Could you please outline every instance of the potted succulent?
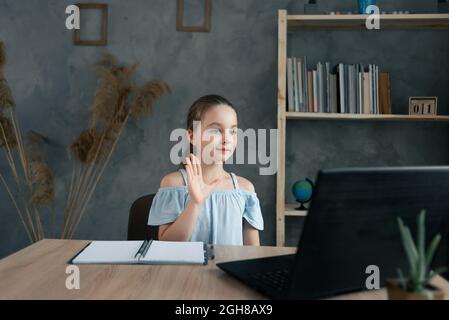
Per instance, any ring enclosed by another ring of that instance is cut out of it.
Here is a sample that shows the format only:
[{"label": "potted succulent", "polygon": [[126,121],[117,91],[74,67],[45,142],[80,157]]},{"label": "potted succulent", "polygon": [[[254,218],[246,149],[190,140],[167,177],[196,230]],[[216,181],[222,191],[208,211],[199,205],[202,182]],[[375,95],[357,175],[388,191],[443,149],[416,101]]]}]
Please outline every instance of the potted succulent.
[{"label": "potted succulent", "polygon": [[415,245],[409,226],[405,226],[401,218],[398,218],[398,223],[403,246],[408,260],[409,268],[409,273],[406,277],[400,268],[398,271],[399,279],[387,279],[387,289],[389,300],[429,300],[431,299],[440,300],[444,298],[444,292],[434,287],[430,284],[430,280],[436,275],[444,272],[447,268],[439,268],[435,270],[431,270],[431,264],[440,242],[442,238],[440,234],[435,235],[427,249],[425,247],[425,217],[426,213],[423,209],[418,216],[417,221],[417,240]]}]

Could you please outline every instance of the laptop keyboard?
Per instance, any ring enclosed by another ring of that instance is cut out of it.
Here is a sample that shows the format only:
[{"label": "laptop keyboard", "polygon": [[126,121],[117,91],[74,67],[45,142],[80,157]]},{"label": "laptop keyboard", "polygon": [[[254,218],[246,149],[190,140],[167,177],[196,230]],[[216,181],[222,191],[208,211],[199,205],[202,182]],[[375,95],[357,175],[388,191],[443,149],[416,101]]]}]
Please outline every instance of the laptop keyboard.
[{"label": "laptop keyboard", "polygon": [[272,290],[281,291],[285,288],[287,284],[288,278],[289,269],[279,269],[277,270],[264,272],[254,273],[250,276],[258,283]]}]

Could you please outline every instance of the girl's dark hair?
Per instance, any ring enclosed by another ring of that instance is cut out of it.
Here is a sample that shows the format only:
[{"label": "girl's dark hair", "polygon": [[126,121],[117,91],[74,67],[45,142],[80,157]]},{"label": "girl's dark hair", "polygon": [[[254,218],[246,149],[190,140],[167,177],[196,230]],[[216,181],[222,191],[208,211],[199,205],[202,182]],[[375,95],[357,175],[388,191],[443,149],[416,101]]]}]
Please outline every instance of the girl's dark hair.
[{"label": "girl's dark hair", "polygon": [[[189,130],[189,129],[193,131],[193,121],[201,121],[205,113],[210,109],[215,106],[220,105],[226,105],[230,107],[237,113],[237,111],[232,103],[222,96],[213,94],[214,95],[209,95],[203,96],[196,100],[190,107],[188,112],[186,125],[186,129]],[[190,142],[189,152],[193,154],[193,146]],[[182,169],[185,165],[181,162],[180,166]],[[184,160],[186,155],[184,155],[183,160]]]}]

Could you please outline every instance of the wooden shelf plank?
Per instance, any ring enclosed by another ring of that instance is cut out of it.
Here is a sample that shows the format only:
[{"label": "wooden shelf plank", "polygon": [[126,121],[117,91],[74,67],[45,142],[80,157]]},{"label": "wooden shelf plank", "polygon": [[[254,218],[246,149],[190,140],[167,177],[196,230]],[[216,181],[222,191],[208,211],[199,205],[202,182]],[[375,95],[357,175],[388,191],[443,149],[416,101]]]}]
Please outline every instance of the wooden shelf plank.
[{"label": "wooden shelf plank", "polygon": [[326,120],[354,120],[359,121],[364,120],[387,121],[438,121],[449,122],[449,116],[444,115],[436,116],[417,116],[411,115],[369,114],[351,114],[329,113],[296,112],[286,112],[285,115],[286,119],[293,119]]},{"label": "wooden shelf plank", "polygon": [[[365,22],[368,15],[358,15],[355,14],[351,15],[287,15],[288,25],[288,29],[365,29],[366,27]],[[380,23],[381,29],[449,29],[449,14],[380,14]]]},{"label": "wooden shelf plank", "polygon": [[296,208],[300,205],[297,203],[293,203],[295,204],[285,204],[285,210],[284,215],[287,216],[307,216],[307,210],[298,210],[294,209]]},{"label": "wooden shelf plank", "polygon": [[287,91],[286,84],[287,54],[287,10],[278,10],[278,70],[277,119],[277,127],[279,131],[278,138],[278,148],[277,152],[278,170],[276,176],[276,246],[285,246],[285,216],[284,212],[285,192],[285,143],[286,121],[284,114],[284,110],[286,110],[286,97],[285,95]]}]

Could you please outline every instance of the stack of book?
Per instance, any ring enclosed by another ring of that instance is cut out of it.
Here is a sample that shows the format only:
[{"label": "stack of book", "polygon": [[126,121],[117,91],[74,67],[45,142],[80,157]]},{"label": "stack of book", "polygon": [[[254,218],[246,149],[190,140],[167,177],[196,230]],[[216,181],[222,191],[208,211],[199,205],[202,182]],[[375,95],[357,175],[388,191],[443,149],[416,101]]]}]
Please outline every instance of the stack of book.
[{"label": "stack of book", "polygon": [[287,91],[288,95],[287,112],[313,112],[336,113],[369,114],[391,114],[391,100],[390,77],[388,72],[379,72],[379,66],[372,64],[365,66],[358,64],[345,64],[341,63],[334,67],[328,62],[323,63],[319,62],[314,70],[307,70],[307,57],[292,57],[287,59]]}]

